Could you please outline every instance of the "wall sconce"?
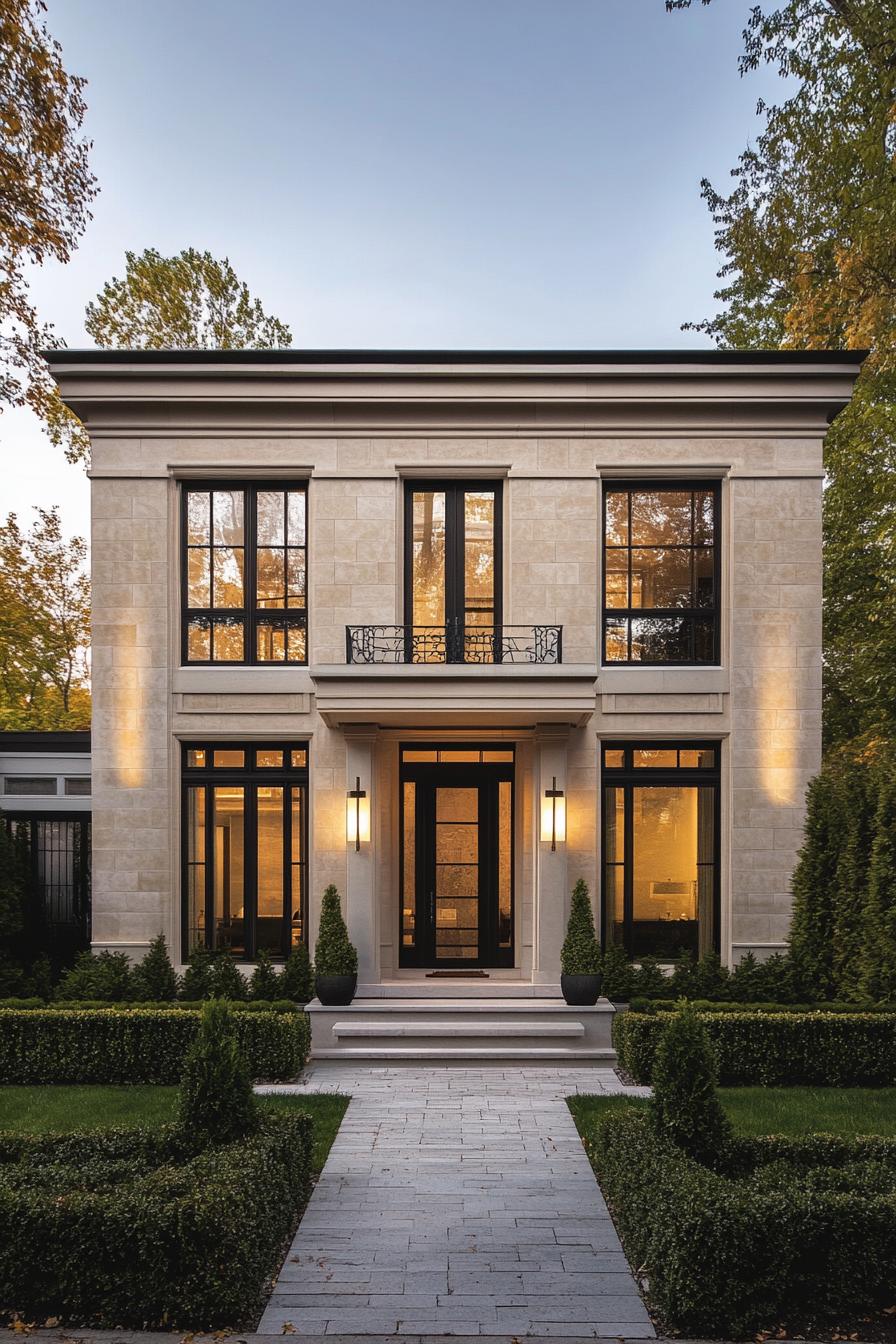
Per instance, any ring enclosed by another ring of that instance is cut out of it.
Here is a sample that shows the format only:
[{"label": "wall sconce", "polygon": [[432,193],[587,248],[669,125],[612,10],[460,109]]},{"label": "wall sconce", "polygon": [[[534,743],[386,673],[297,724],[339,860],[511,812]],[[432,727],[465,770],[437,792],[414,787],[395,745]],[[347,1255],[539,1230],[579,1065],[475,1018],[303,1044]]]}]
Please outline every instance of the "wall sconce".
[{"label": "wall sconce", "polygon": [[359,853],[362,841],[366,842],[370,841],[370,810],[369,801],[366,791],[360,788],[360,778],[356,776],[356,787],[347,792],[346,817],[346,839],[348,844],[354,843],[355,850]]},{"label": "wall sconce", "polygon": [[552,777],[552,785],[550,789],[546,789],[542,800],[541,819],[541,842],[550,841],[552,851],[556,850],[557,842],[566,842],[566,803],[564,790],[557,788],[556,777]]}]

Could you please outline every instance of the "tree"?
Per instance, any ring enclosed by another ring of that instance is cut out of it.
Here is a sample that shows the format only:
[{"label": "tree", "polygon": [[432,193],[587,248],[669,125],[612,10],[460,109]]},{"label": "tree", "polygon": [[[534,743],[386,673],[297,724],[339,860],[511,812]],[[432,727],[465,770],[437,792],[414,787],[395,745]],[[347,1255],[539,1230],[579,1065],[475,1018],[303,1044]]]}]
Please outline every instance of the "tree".
[{"label": "tree", "polygon": [[192,1137],[201,1137],[210,1143],[234,1142],[251,1134],[259,1127],[259,1114],[247,1065],[238,1043],[233,1016],[228,1003],[220,998],[203,1002],[197,1035],[186,1054],[179,1088],[177,1116],[179,1124]]},{"label": "tree", "polygon": [[83,570],[87,552],[83,538],[65,539],[57,507],[39,510],[30,530],[24,532],[12,512],[0,526],[0,728],[11,730],[90,727],[87,656],[90,614],[89,580]]},{"label": "tree", "polygon": [[811,989],[813,1000],[830,997],[834,987],[833,959],[834,955],[835,888],[847,813],[841,775],[834,767],[823,771],[811,781],[806,794],[806,816],[803,842],[792,879],[793,909],[789,939],[792,958],[799,969],[800,976]]},{"label": "tree", "polygon": [[60,45],[50,36],[42,17],[46,8],[42,0],[0,0],[0,123],[3,129],[3,151],[0,155],[0,400],[13,405],[29,405],[44,419],[55,442],[64,444],[71,461],[86,455],[86,435],[79,421],[64,407],[39,351],[55,342],[52,332],[40,320],[28,294],[27,269],[49,260],[68,261],[91,216],[88,208],[98,189],[88,163],[89,142],[80,135],[86,108],[83,96],[85,80],[65,72]]},{"label": "tree", "polygon": [[189,248],[169,258],[150,248],[141,253],[127,252],[125,277],[108,281],[94,302],[87,305],[85,328],[100,347],[140,349],[264,349],[290,346],[291,330],[276,318],[266,315],[259,299],[253,299],[245,283],[239,280],[228,258],[217,260],[209,253]]},{"label": "tree", "polygon": [[[896,723],[896,549],[896,255],[891,243],[896,229],[896,116],[896,0],[786,0],[768,11],[754,4],[747,17],[741,75],[770,63],[789,81],[786,98],[778,105],[758,104],[764,128],[733,169],[734,188],[727,196],[705,179],[701,187],[716,224],[716,247],[724,258],[716,297],[725,306],[716,316],[694,325],[724,347],[855,348],[871,351],[851,404],[836,420],[826,440],[825,543],[825,738],[832,745],[873,729],[893,734]],[[688,8],[692,0],[667,0],[667,10]]]},{"label": "tree", "polygon": [[890,770],[881,776],[879,798],[874,820],[874,834],[868,876],[868,893],[865,911],[866,920],[862,944],[860,985],[865,996],[877,1000],[896,1001],[896,780]]},{"label": "tree", "polygon": [[164,935],[160,932],[152,941],[147,952],[141,961],[132,970],[132,991],[134,999],[141,1001],[165,1002],[175,1000],[177,996],[178,984],[177,977],[169,956]]},{"label": "tree", "polygon": [[682,1149],[697,1161],[712,1167],[719,1165],[724,1156],[731,1138],[731,1128],[716,1091],[717,1071],[716,1059],[705,1029],[692,1005],[682,1000],[678,1010],[671,1018],[660,1039],[652,1071],[653,1096],[650,1105],[651,1120],[658,1133]]}]

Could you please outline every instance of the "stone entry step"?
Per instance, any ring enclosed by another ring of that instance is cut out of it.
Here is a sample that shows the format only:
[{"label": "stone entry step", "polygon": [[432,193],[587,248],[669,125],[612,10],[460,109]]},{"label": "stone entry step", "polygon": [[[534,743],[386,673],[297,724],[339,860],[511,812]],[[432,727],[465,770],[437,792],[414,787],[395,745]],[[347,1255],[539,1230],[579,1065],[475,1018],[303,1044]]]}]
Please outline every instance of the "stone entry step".
[{"label": "stone entry step", "polygon": [[525,1062],[599,1063],[605,1066],[616,1062],[610,1033],[614,1009],[605,999],[592,1007],[570,1008],[562,999],[526,998],[433,998],[356,998],[350,1006],[326,1007],[316,1000],[308,1005],[312,1031],[312,1059],[426,1064],[430,1062]]}]

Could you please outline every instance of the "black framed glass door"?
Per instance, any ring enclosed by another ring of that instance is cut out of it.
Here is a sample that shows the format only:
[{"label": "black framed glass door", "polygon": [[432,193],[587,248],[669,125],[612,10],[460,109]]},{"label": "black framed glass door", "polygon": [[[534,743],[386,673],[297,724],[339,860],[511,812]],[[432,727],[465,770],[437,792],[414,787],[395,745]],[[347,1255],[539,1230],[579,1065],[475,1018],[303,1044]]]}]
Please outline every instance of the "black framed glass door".
[{"label": "black framed glass door", "polygon": [[[400,965],[452,969],[513,966],[513,780],[512,751],[506,751],[509,762],[418,761],[403,759],[401,778],[402,871],[401,878]],[[478,749],[467,752],[407,751],[402,755],[486,755]]]},{"label": "black framed glass door", "polygon": [[405,526],[405,621],[408,633],[407,662],[494,662],[497,637],[501,623],[501,485],[495,482],[442,483],[414,482],[407,486]]}]

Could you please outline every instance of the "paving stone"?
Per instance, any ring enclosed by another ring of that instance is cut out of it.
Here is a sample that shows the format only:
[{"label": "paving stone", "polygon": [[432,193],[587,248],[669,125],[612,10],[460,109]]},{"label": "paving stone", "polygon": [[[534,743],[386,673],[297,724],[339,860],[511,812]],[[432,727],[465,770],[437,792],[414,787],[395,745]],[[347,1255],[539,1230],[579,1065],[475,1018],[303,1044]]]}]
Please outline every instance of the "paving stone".
[{"label": "paving stone", "polygon": [[300,1083],[259,1089],[294,1095],[339,1091],[353,1098],[259,1326],[259,1334],[280,1334],[287,1324],[304,1336],[420,1339],[449,1335],[453,1338],[652,1338],[654,1333],[564,1100],[571,1093],[625,1092],[612,1069],[551,1067],[373,1066],[321,1063],[310,1068]]}]

